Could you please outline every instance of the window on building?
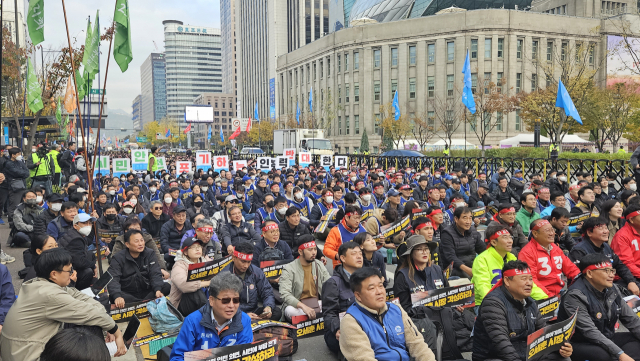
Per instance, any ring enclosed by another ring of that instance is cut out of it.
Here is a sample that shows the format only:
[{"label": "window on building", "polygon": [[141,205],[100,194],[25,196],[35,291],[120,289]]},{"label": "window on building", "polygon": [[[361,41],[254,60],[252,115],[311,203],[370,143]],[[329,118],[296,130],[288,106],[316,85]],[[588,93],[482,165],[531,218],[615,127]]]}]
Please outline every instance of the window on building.
[{"label": "window on building", "polygon": [[532,92],[536,91],[538,87],[537,82],[537,73],[536,75],[535,73],[531,75],[531,92]]},{"label": "window on building", "polygon": [[485,53],[484,58],[487,59],[491,59],[492,55],[492,39],[490,38],[485,38],[484,55]]},{"label": "window on building", "polygon": [[454,61],[455,57],[455,42],[451,41],[449,42],[447,42],[447,61]]},{"label": "window on building", "polygon": [[575,62],[579,64],[581,62],[584,55],[583,43],[581,42],[576,42],[575,45]]},{"label": "window on building", "polygon": [[477,90],[477,86],[478,78],[477,73],[472,73],[471,75],[471,79],[472,85],[471,83],[472,92],[475,94]]},{"label": "window on building", "polygon": [[381,122],[380,114],[374,114],[374,134],[382,135],[381,132],[380,122]]},{"label": "window on building", "polygon": [[347,85],[345,85],[345,103],[349,103],[350,99],[350,87],[347,83]]},{"label": "window on building", "polygon": [[537,40],[533,40],[532,43],[532,52],[531,54],[533,62],[538,60],[538,47],[539,41]]},{"label": "window on building", "polygon": [[222,116],[226,116],[227,114],[226,110],[225,112],[224,110],[222,113]]},{"label": "window on building", "polygon": [[359,68],[359,52],[354,52],[354,70],[358,70]]},{"label": "window on building", "polygon": [[515,88],[516,93],[519,93],[521,91],[522,73],[516,73],[516,90]]},{"label": "window on building", "polygon": [[340,73],[341,71],[341,57],[339,54],[337,57],[337,72]]},{"label": "window on building", "polygon": [[429,76],[427,77],[428,87],[428,96],[429,98],[433,98],[435,95],[435,77],[433,76]]},{"label": "window on building", "polygon": [[221,112],[217,111],[214,111],[214,116],[219,116],[220,114],[219,113]]},{"label": "window on building", "polygon": [[380,81],[374,81],[374,101],[380,101]]},{"label": "window on building", "polygon": [[559,59],[563,62],[567,59],[568,47],[568,43],[564,42],[561,45],[561,59]]},{"label": "window on building", "polygon": [[218,102],[215,102],[215,108],[218,108]]},{"label": "window on building", "polygon": [[373,153],[375,154],[379,153],[379,147],[377,146],[373,146]]},{"label": "window on building", "polygon": [[477,59],[478,51],[478,39],[471,39],[471,48],[470,55],[471,59]]},{"label": "window on building", "polygon": [[330,76],[331,76],[331,63],[330,58],[327,58],[327,75]]},{"label": "window on building", "polygon": [[398,64],[398,48],[391,48],[391,65],[393,66],[397,66]]},{"label": "window on building", "polygon": [[359,102],[359,83],[355,83],[354,86],[354,102]]},{"label": "window on building", "polygon": [[342,86],[340,85],[338,85],[338,103],[342,103]]},{"label": "window on building", "polygon": [[454,75],[447,75],[447,95],[448,97],[452,97],[454,94]]},{"label": "window on building", "polygon": [[313,66],[313,80],[315,81],[317,77],[317,66],[315,65],[317,65],[314,61]]},{"label": "window on building", "polygon": [[594,64],[594,60],[595,46],[592,44],[590,44],[589,49],[589,60],[588,60],[590,65],[592,65]]},{"label": "window on building", "polygon": [[491,130],[491,126],[492,114],[490,113],[485,112],[482,116],[482,121],[484,124],[484,126],[485,132],[489,132]]},{"label": "window on building", "polygon": [[344,134],[349,135],[350,133],[350,121],[349,116],[345,116],[345,121],[346,133]]},{"label": "window on building", "polygon": [[397,79],[392,79],[391,82],[391,98],[393,98],[397,89]]},{"label": "window on building", "polygon": [[346,52],[344,56],[345,60],[345,71],[349,71],[349,54],[347,53]]},{"label": "window on building", "polygon": [[380,65],[381,57],[381,51],[380,49],[376,49],[375,51],[374,49],[374,68],[379,68],[381,64]]},{"label": "window on building", "polygon": [[427,123],[429,128],[431,129],[435,128],[435,112],[433,111],[428,111],[427,114]]},{"label": "window on building", "polygon": [[552,41],[548,41],[547,43],[546,60],[548,61],[552,61],[553,53],[553,43]]},{"label": "window on building", "polygon": [[523,39],[517,39],[517,43],[516,56],[517,59],[522,59],[523,43]]},{"label": "window on building", "polygon": [[409,47],[409,57],[410,65],[416,65],[416,47],[417,46],[413,45]]},{"label": "window on building", "polygon": [[323,79],[324,75],[324,62],[322,61],[320,61],[320,79]]},{"label": "window on building", "polygon": [[349,147],[345,147],[345,154],[349,154],[350,152],[350,148]]},{"label": "window on building", "polygon": [[503,58],[504,52],[504,38],[498,38],[498,50],[497,57],[499,58]]},{"label": "window on building", "polygon": [[521,124],[520,111],[518,108],[515,113],[515,130],[517,131],[521,131]]},{"label": "window on building", "polygon": [[338,116],[338,134],[341,135],[342,135],[342,120],[341,116]]},{"label": "window on building", "polygon": [[497,115],[496,123],[496,127],[495,127],[497,131],[502,131],[503,129],[503,113],[501,112],[497,112],[496,117]]},{"label": "window on building", "polygon": [[360,134],[360,128],[359,115],[354,115],[354,125],[355,135]]},{"label": "window on building", "polygon": [[416,78],[410,78],[409,81],[409,98],[411,99],[415,99],[416,97]]},{"label": "window on building", "polygon": [[435,61],[435,44],[429,44],[427,45],[428,57],[428,63],[434,63]]},{"label": "window on building", "polygon": [[489,87],[491,80],[491,73],[489,72],[485,72],[483,78],[483,82],[484,92],[485,94],[489,94]]}]

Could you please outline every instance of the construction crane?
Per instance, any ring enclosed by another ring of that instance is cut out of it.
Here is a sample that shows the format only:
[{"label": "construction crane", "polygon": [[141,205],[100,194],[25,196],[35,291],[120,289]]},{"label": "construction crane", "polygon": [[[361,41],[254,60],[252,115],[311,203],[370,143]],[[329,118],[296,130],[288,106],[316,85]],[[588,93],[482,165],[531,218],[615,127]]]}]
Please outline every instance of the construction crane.
[{"label": "construction crane", "polygon": [[154,39],[153,41],[152,39],[156,52],[159,52],[159,49]]}]

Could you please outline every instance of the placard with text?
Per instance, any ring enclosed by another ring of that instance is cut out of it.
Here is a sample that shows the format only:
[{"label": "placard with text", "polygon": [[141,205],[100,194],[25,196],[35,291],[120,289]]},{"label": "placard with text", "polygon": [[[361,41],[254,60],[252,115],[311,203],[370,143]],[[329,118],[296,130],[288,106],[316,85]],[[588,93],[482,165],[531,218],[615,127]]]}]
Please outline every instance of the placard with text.
[{"label": "placard with text", "polygon": [[149,149],[136,149],[131,151],[131,159],[132,169],[136,171],[142,171],[147,170],[148,166],[148,155]]},{"label": "placard with text", "polygon": [[113,172],[113,177],[119,177],[124,174],[125,175],[129,173],[130,173],[131,169],[130,162],[131,160],[127,158],[117,158],[112,160]]},{"label": "placard with text", "polygon": [[197,151],[196,154],[196,170],[202,169],[205,172],[211,169],[211,153],[207,151]]},{"label": "placard with text", "polygon": [[183,173],[187,173],[191,171],[191,162],[189,161],[176,161],[176,171],[177,175],[179,175]]},{"label": "placard with text", "polygon": [[214,156],[213,159],[213,163],[214,171],[218,172],[218,173],[222,170],[229,170],[229,161],[228,156]]}]

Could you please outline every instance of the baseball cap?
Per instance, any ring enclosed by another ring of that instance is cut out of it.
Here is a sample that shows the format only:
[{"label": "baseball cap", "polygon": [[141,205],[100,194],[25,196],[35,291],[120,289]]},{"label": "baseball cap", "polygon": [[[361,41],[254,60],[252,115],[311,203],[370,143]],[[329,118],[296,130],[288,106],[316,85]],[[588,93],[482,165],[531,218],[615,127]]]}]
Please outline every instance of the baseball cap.
[{"label": "baseball cap", "polygon": [[187,237],[181,244],[180,249],[183,250],[191,246],[196,243],[200,243],[204,248],[204,242],[203,242],[196,237]]},{"label": "baseball cap", "polygon": [[230,195],[225,198],[225,202],[229,202],[236,201],[238,200],[236,196],[234,195]]},{"label": "baseball cap", "polygon": [[49,203],[62,202],[64,202],[64,198],[61,194],[57,193],[52,193],[47,199]]},{"label": "baseball cap", "polygon": [[174,208],[173,213],[174,214],[180,213],[182,212],[186,212],[186,208],[184,206],[180,205],[178,205],[178,206]]},{"label": "baseball cap", "polygon": [[89,221],[94,222],[97,220],[88,214],[84,213],[79,213],[74,217],[73,222],[74,225],[78,223],[83,223]]},{"label": "baseball cap", "polygon": [[387,196],[388,197],[398,196],[399,194],[398,190],[397,190],[393,188],[388,191]]}]

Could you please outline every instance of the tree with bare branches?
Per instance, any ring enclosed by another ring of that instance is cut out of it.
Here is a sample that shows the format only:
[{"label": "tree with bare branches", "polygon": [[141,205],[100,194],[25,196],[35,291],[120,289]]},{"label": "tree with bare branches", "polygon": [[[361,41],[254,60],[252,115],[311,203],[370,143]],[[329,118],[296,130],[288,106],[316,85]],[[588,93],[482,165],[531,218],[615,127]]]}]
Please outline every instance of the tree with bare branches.
[{"label": "tree with bare branches", "polygon": [[394,109],[391,102],[380,106],[380,114],[382,121],[381,125],[384,133],[392,139],[392,141],[396,148],[399,148],[400,144],[404,144],[411,132],[411,121],[409,120],[407,115],[403,115],[397,120],[395,120],[394,113]]},{"label": "tree with bare branches", "polygon": [[429,110],[433,111],[435,127],[436,127],[436,136],[445,141],[446,146],[451,148],[453,135],[456,133],[463,121],[464,111],[464,107],[461,102],[461,92],[455,87],[453,91],[454,96],[444,97],[435,96],[432,101],[428,102]]}]

